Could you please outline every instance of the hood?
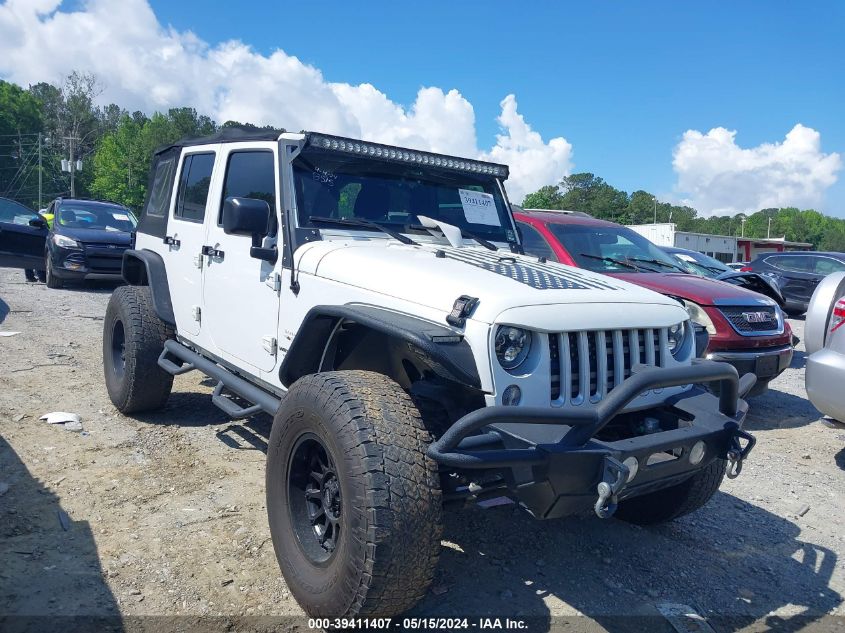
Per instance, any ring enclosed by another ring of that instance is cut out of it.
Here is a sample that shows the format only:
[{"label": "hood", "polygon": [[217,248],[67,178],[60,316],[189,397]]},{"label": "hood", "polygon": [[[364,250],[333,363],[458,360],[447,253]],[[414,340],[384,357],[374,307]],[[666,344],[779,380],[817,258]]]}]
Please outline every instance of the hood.
[{"label": "hood", "polygon": [[755,298],[760,299],[759,294],[719,280],[683,273],[615,273],[611,275],[614,279],[624,280],[661,293],[690,300],[701,305],[710,306],[714,305],[714,300],[729,300],[734,299],[740,302]]},{"label": "hood", "polygon": [[409,246],[385,240],[329,240],[305,245],[297,251],[299,271],[419,304],[448,313],[461,294],[476,297],[480,300],[473,314],[473,319],[492,323],[504,311],[511,308],[561,304],[633,304],[664,305],[683,311],[676,301],[620,280],[562,264],[541,262],[535,257],[515,255],[502,251],[494,252],[478,247],[457,248],[431,245]]},{"label": "hood", "polygon": [[781,291],[777,283],[774,279],[758,273],[733,271],[726,271],[718,276],[717,279],[766,296],[774,300],[781,308],[785,308],[785,300]]},{"label": "hood", "polygon": [[131,232],[115,231],[100,229],[88,229],[78,228],[60,227],[54,232],[87,244],[110,244],[128,246],[131,241]]}]

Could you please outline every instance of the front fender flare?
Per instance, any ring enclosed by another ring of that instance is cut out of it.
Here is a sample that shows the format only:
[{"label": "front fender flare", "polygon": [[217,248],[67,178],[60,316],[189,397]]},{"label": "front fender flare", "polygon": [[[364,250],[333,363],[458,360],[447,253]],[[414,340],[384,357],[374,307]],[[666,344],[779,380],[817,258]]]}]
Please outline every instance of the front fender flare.
[{"label": "front fender flare", "polygon": [[299,378],[318,371],[323,351],[329,342],[336,325],[340,322],[351,322],[408,343],[418,356],[437,369],[439,374],[451,380],[475,389],[480,389],[481,383],[471,348],[462,335],[444,326],[409,315],[398,313],[367,305],[353,304],[336,306],[328,305],[314,307],[307,313],[282,362],[279,375],[282,384],[289,386]]},{"label": "front fender flare", "polygon": [[151,292],[153,307],[158,317],[164,322],[174,327],[176,326],[175,319],[165,264],[161,256],[156,252],[146,249],[137,250],[129,249],[124,252],[121,271],[123,279],[130,285],[149,286]]}]

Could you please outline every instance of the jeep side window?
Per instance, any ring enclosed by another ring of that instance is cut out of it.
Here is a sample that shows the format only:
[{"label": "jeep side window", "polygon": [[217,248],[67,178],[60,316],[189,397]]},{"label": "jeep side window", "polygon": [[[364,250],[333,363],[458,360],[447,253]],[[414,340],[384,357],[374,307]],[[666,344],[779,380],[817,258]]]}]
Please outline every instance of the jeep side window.
[{"label": "jeep side window", "polygon": [[199,223],[203,222],[215,157],[214,153],[201,153],[197,154],[191,154],[185,157],[181,174],[174,216],[180,219]]},{"label": "jeep side window", "polygon": [[550,261],[558,261],[551,247],[540,233],[532,226],[526,223],[517,222],[521,232],[523,240],[523,249],[526,254],[538,257],[543,257]]},{"label": "jeep side window", "polygon": [[[167,214],[172,190],[172,184],[173,172],[175,165],[175,158],[171,157],[158,162],[154,176],[153,183],[144,213],[147,215],[162,217]],[[48,212],[52,213],[55,202],[52,203]]]},{"label": "jeep side window", "polygon": [[[219,214],[217,220],[218,225],[222,225],[222,214],[223,202],[229,197],[238,197],[265,200],[269,204],[273,218],[276,214],[276,175],[273,152],[269,150],[251,150],[249,151],[235,151],[230,154],[228,159]],[[271,234],[276,232],[272,229]]]}]

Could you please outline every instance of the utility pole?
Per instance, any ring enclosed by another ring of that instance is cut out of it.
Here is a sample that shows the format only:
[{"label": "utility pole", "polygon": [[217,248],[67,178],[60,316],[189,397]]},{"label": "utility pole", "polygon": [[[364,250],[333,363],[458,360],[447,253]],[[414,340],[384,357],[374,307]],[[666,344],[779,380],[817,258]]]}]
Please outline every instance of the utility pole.
[{"label": "utility pole", "polygon": [[768,220],[767,239],[770,238],[771,228],[772,218],[770,217],[769,216]]},{"label": "utility pole", "polygon": [[742,217],[741,222],[741,237],[744,237],[744,228],[746,220],[746,218],[744,217]]},{"label": "utility pole", "polygon": [[70,145],[70,163],[69,167],[70,171],[70,192],[71,198],[75,198],[75,172],[74,149],[74,137],[69,137]]},{"label": "utility pole", "polygon": [[653,196],[654,208],[654,219],[653,223],[656,224],[657,222],[657,203],[656,198],[657,197]]},{"label": "utility pole", "polygon": [[[70,196],[75,198],[75,175],[77,167],[77,162],[74,158],[74,141],[80,140],[78,137],[70,136],[64,138],[69,141],[69,153],[68,168],[67,170],[70,174]],[[62,160],[64,172],[64,159],[63,162]],[[81,167],[81,160],[80,162],[80,169]]]},{"label": "utility pole", "polygon": [[42,199],[42,135],[39,131],[38,136],[38,207],[39,211],[43,208]]}]

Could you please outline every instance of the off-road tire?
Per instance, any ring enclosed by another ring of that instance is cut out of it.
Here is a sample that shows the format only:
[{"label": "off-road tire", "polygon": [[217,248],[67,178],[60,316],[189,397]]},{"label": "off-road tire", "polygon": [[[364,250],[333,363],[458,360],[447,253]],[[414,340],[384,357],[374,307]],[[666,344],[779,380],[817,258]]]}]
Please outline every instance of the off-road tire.
[{"label": "off-road tire", "polygon": [[725,459],[717,459],[694,476],[680,484],[648,494],[621,501],[615,514],[617,518],[636,524],[645,525],[667,522],[688,514],[704,506],[717,491],[724,477],[727,463]]},{"label": "off-road tire", "polygon": [[45,259],[46,259],[45,264],[44,281],[47,287],[53,289],[59,289],[63,288],[64,284],[63,280],[58,277],[54,274],[50,255],[48,254]]},{"label": "off-road tire", "polygon": [[[163,349],[164,342],[174,336],[174,331],[156,315],[153,307],[150,288],[146,286],[121,286],[114,291],[108,305],[104,321],[103,346],[103,361],[106,385],[110,400],[121,413],[134,413],[159,409],[165,405],[172,388],[173,376],[159,367],[157,361]],[[123,363],[119,359],[120,336],[122,336]]]},{"label": "off-road tire", "polygon": [[[442,505],[438,467],[426,454],[431,439],[412,400],[394,381],[380,374],[364,371],[340,371],[315,374],[301,378],[289,389],[275,417],[269,441],[266,475],[267,509],[273,545],[287,586],[307,614],[317,617],[392,616],[405,612],[424,596],[433,578],[440,549]],[[308,437],[317,437],[333,460],[340,487],[340,538],[327,561],[315,563],[299,539],[311,537],[294,518],[295,491],[290,474],[295,467],[295,449]]]}]

